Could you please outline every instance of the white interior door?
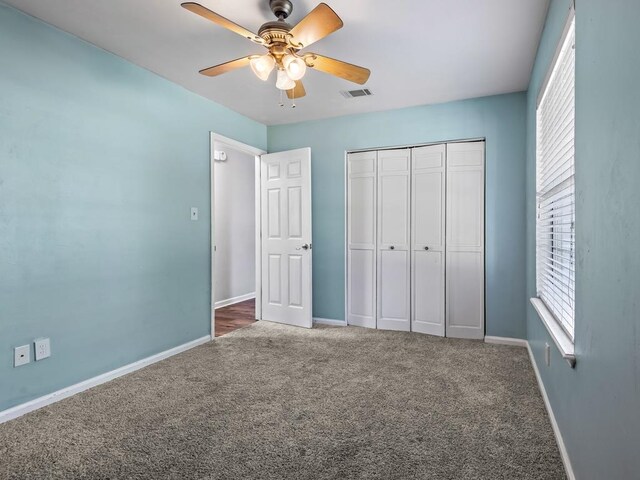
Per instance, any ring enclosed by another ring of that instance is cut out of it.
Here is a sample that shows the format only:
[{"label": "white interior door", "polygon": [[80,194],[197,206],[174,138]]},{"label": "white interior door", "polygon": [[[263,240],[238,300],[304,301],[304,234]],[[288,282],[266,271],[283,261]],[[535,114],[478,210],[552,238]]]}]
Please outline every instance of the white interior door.
[{"label": "white interior door", "polygon": [[311,328],[312,324],[312,261],[311,238],[311,172],[310,168],[311,152],[309,148],[262,155],[261,160],[262,287],[262,320],[270,321]]},{"label": "white interior door", "polygon": [[405,149],[378,151],[378,230],[377,253],[377,328],[382,329],[410,331],[410,236],[409,230],[410,210],[410,149]]},{"label": "white interior door", "polygon": [[411,331],[441,336],[445,336],[445,164],[446,146],[442,144],[412,149],[411,229]]},{"label": "white interior door", "polygon": [[446,261],[446,335],[452,337],[480,339],[484,337],[484,162],[485,142],[470,142],[447,144],[447,168]]},{"label": "white interior door", "polygon": [[347,324],[371,328],[376,328],[376,204],[376,175],[377,151],[348,154],[347,162],[348,190],[347,233],[348,240],[347,257]]}]

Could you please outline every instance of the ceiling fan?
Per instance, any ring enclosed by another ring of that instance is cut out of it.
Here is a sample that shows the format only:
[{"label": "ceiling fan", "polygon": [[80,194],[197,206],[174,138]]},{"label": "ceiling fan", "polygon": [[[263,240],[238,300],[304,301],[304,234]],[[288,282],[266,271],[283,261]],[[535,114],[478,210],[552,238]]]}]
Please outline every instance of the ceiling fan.
[{"label": "ceiling fan", "polygon": [[261,55],[251,55],[200,70],[201,74],[212,77],[249,65],[256,76],[266,82],[272,71],[277,68],[276,88],[286,92],[290,99],[304,97],[306,93],[301,80],[305,74],[308,67],[360,84],[365,84],[371,74],[369,69],[313,53],[301,53],[300,51],[341,28],[343,23],[339,16],[325,3],[321,3],[294,27],[285,21],[292,11],[293,6],[290,0],[269,0],[270,8],[278,20],[264,23],[256,34],[195,2],[182,3],[182,7],[240,35],[268,49],[268,53]]}]

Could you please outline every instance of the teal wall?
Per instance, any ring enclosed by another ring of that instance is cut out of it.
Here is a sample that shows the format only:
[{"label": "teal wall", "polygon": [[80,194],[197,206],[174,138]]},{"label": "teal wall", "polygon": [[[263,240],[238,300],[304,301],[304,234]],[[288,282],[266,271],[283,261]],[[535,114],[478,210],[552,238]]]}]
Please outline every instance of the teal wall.
[{"label": "teal wall", "polygon": [[345,284],[344,279],[345,211],[344,170],[346,150],[460,139],[486,137],[486,322],[488,335],[525,338],[525,194],[525,93],[518,93],[442,104],[269,127],[268,132],[269,152],[309,146],[312,152],[313,248],[314,317],[344,319]]},{"label": "teal wall", "polygon": [[[640,64],[638,60],[640,4],[637,0],[578,0],[576,11],[576,281],[576,368],[572,370],[552,346],[551,366],[545,367],[543,352],[544,342],[554,345],[532,307],[528,307],[527,333],[530,343],[577,478],[582,479],[637,479],[640,471],[640,258],[637,245],[640,238]],[[535,295],[535,103],[539,88],[551,61],[566,19],[570,1],[553,0],[535,65],[528,96],[527,125],[527,296]]]},{"label": "teal wall", "polygon": [[[208,334],[210,313],[209,130],[261,147],[266,149],[266,127],[189,92],[141,68],[0,4],[0,410]],[[29,343],[39,336],[51,337],[52,358],[13,369],[13,346]],[[200,207],[200,221],[190,222],[190,206]]]}]

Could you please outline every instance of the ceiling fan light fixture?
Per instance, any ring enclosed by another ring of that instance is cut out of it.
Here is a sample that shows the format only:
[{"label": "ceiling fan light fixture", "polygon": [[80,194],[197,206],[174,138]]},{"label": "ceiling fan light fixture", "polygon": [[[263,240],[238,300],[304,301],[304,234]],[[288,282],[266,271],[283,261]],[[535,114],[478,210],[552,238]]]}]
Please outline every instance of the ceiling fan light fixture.
[{"label": "ceiling fan light fixture", "polygon": [[302,79],[306,72],[306,64],[304,60],[291,54],[288,54],[283,57],[282,62],[285,69],[289,78],[295,81]]},{"label": "ceiling fan light fixture", "polygon": [[250,61],[250,65],[252,70],[257,77],[265,82],[267,80],[271,72],[275,68],[276,62],[272,55],[266,54],[261,56],[252,58]]},{"label": "ceiling fan light fixture", "polygon": [[295,86],[295,81],[290,78],[287,73],[284,69],[279,69],[277,73],[277,78],[276,87],[281,90],[292,90]]}]

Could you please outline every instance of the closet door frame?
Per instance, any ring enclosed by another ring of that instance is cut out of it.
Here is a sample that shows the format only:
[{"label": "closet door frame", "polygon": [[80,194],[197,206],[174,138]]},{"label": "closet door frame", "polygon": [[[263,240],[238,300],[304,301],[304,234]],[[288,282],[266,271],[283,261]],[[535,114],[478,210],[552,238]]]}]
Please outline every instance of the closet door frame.
[{"label": "closet door frame", "polygon": [[[485,142],[485,151],[483,175],[483,190],[485,194],[483,209],[483,221],[486,226],[486,138],[482,137],[474,137],[476,138],[457,139],[393,146],[383,146],[345,150],[344,161],[344,194],[345,208],[344,212],[345,216],[344,259],[344,290],[345,294],[344,305],[344,324],[347,325],[348,311],[348,246],[348,212],[349,208],[348,201],[348,154],[353,153],[378,151],[378,153],[382,151],[407,148],[408,149],[443,144],[449,145],[458,143]],[[486,303],[486,266],[484,260],[486,253],[486,227],[483,233],[483,307],[484,329],[486,332],[486,317],[485,313]],[[446,303],[447,297],[445,297],[445,316],[447,307]],[[445,286],[446,284],[446,275],[445,277]],[[377,297],[375,300],[377,306]]]}]

